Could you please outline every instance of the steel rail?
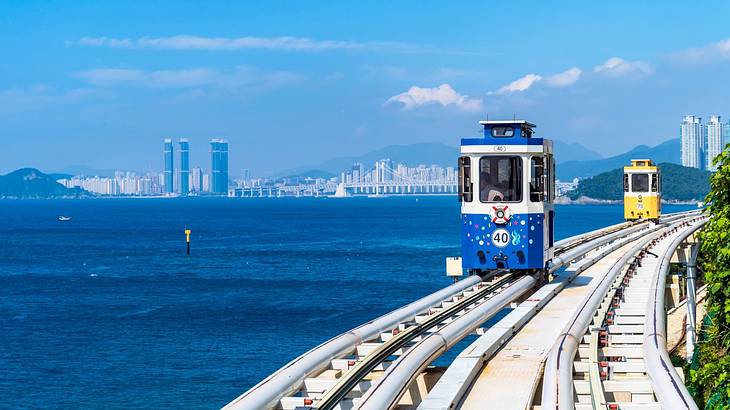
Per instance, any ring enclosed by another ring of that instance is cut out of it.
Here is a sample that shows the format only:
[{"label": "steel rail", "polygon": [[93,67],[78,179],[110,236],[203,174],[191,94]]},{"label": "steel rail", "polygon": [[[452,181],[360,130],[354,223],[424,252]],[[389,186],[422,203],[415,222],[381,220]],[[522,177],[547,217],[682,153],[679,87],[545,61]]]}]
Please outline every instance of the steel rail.
[{"label": "steel rail", "polygon": [[583,242],[589,241],[604,235],[613,233],[637,224],[636,222],[623,222],[618,224],[613,225],[596,230],[572,236],[555,242],[554,247],[554,252],[566,251],[578,245]]},{"label": "steel rail", "polygon": [[[555,251],[566,251],[587,240],[591,240],[599,237],[608,234],[636,225],[650,222],[646,220],[638,220],[636,221],[629,221],[616,224],[596,230],[572,236],[555,242],[554,247]],[[680,212],[665,214],[660,217],[660,222],[670,222],[675,219],[688,215],[703,212],[700,210],[689,210]]]},{"label": "steel rail", "polygon": [[358,410],[378,410],[392,408],[412,382],[429,363],[473,331],[477,327],[492,317],[508,304],[533,288],[539,282],[534,276],[523,276],[501,292],[448,323],[436,332],[430,334],[416,344],[390,366],[382,377],[377,380],[360,400],[357,406]]},{"label": "steel rail", "polygon": [[[364,410],[387,408],[394,406],[413,380],[433,359],[448,349],[481,323],[487,320],[503,306],[523,294],[537,283],[536,279],[531,277],[523,277],[524,284],[514,283],[510,288],[500,293],[498,297],[505,297],[504,302],[493,299],[484,302],[484,306],[474,309],[446,325],[437,332],[430,334],[398,359],[386,371],[375,383],[360,400],[357,408]],[[594,247],[615,239],[616,235],[608,235],[598,240],[589,238],[583,239],[589,242],[596,241]],[[630,229],[618,236],[627,236],[633,234],[638,229]],[[480,317],[474,317],[480,310],[484,311]],[[634,226],[642,224],[631,224]]]},{"label": "steel rail", "polygon": [[595,288],[586,296],[581,307],[556,341],[547,358],[543,378],[543,386],[541,402],[541,406],[545,408],[573,409],[573,361],[580,342],[602,302],[621,271],[625,269],[628,262],[662,234],[684,224],[691,215],[684,215],[677,218],[673,218],[674,224],[667,226],[658,226],[653,230],[653,234],[645,237],[624,254]]},{"label": "steel rail", "polygon": [[[594,248],[620,237],[629,235],[644,228],[644,223],[638,224],[631,224],[627,227],[623,227],[617,230],[613,230],[607,234],[603,231],[607,230],[603,228],[599,234],[589,233],[585,235],[580,235],[575,239],[571,241],[576,243],[571,249],[590,243],[590,247],[583,246],[569,253],[561,250],[559,254],[568,253],[569,256],[560,260],[559,265],[554,266],[552,272],[558,269],[569,261],[582,256]],[[363,377],[369,373],[368,371],[361,375],[354,375],[352,370],[338,380],[338,384],[328,391],[319,402],[312,407],[317,409],[330,408],[330,401],[329,394],[340,397],[334,404],[338,403]],[[349,377],[354,377],[356,380],[350,380],[346,382],[350,390],[344,392],[335,390],[340,389],[339,385],[342,380]],[[511,299],[502,304],[500,308],[515,299],[524,292],[515,295],[509,291],[508,295],[514,295]],[[525,288],[525,291],[538,283],[534,278],[528,276],[528,278],[535,281],[530,283],[530,286]],[[380,362],[376,361],[371,367],[373,368]],[[487,316],[484,320],[477,323],[482,323],[489,318]],[[492,315],[496,313],[500,309],[497,309]],[[391,356],[389,354],[383,357]],[[492,299],[488,299],[485,303]]]},{"label": "steel rail", "polygon": [[[288,394],[298,390],[306,377],[310,374],[325,366],[330,360],[346,354],[354,349],[358,344],[375,337],[381,332],[394,327],[400,323],[463,292],[484,280],[476,274],[463,279],[447,287],[330,339],[299,356],[248,390],[225,406],[225,410],[260,408],[270,408],[275,406],[277,401]],[[579,244],[585,242],[588,235],[602,233],[606,228],[597,231],[593,231],[557,242],[568,244]]]},{"label": "steel rail", "polygon": [[356,345],[374,337],[381,332],[394,327],[406,320],[414,317],[419,313],[439,304],[452,297],[482,282],[482,277],[475,275],[463,279],[453,284],[427,296],[332,338],[296,358],[225,406],[225,410],[240,409],[262,409],[274,407],[279,399],[289,393],[297,390],[307,376],[338,356],[344,355],[352,351]]},{"label": "steel rail", "polygon": [[698,409],[690,394],[675,369],[669,357],[666,346],[666,330],[665,285],[671,258],[677,247],[691,235],[707,223],[707,218],[692,225],[673,240],[661,258],[661,263],[655,274],[651,284],[651,296],[646,308],[648,321],[644,325],[644,341],[643,345],[644,361],[655,395],[663,408],[672,409]]},{"label": "steel rail", "polygon": [[[470,311],[422,340],[392,364],[359,401],[358,410],[374,410],[392,408],[417,376],[430,362],[452,346],[472,330],[488,319],[500,309],[495,306],[501,307],[523,294],[537,283],[536,279],[529,277],[525,277],[519,281],[525,281],[524,287],[518,286],[519,282],[514,283],[510,288],[499,294],[506,298],[512,296],[501,305],[494,298],[484,302],[484,307]],[[616,235],[606,235],[599,239],[585,238],[589,243],[595,241],[592,249],[616,238]],[[641,229],[625,229],[619,237],[628,236],[646,227],[641,224],[631,224],[631,226],[637,226]],[[621,244],[617,244],[602,252],[603,256],[624,245],[623,240]],[[479,309],[484,311],[481,317],[474,317]],[[507,294],[514,288],[511,295]],[[564,259],[565,263],[571,259]]]},{"label": "steel rail", "polygon": [[489,294],[499,290],[505,286],[515,281],[516,274],[508,273],[505,277],[490,285],[459,301],[453,305],[431,316],[423,322],[402,331],[381,345],[374,351],[357,364],[338,380],[336,384],[323,395],[321,399],[317,400],[312,407],[321,410],[329,410],[335,408],[339,403],[363,378],[388,357],[409,342],[423,333],[449,318],[464,310],[481,299],[486,298],[490,300]]},{"label": "steel rail", "polygon": [[572,375],[572,362],[583,334],[589,325],[598,306],[601,302],[609,288],[628,261],[632,258],[654,239],[659,234],[655,234],[650,237],[642,239],[628,251],[593,290],[584,301],[583,306],[577,313],[553,346],[547,358],[543,378],[543,385],[541,407],[548,409],[572,409],[574,405],[573,400]]},{"label": "steel rail", "polygon": [[572,261],[583,256],[592,250],[606,243],[611,242],[618,238],[628,236],[636,232],[646,229],[649,223],[642,223],[629,226],[629,227],[613,233],[589,240],[576,246],[570,250],[555,257],[551,261],[548,271],[551,274],[555,272]]},{"label": "steel rail", "polygon": [[[224,409],[270,408],[276,406],[276,402],[288,394],[298,390],[308,375],[326,366],[329,361],[352,351],[356,345],[373,338],[383,331],[390,329],[422,312],[440,304],[486,279],[475,275],[463,279],[447,287],[328,340],[296,358],[260,382],[226,405]],[[556,252],[561,254],[581,244],[615,232],[611,229],[627,224],[624,223],[579,235],[556,242],[557,246],[564,246]]]},{"label": "steel rail", "polygon": [[[462,366],[450,366],[442,376],[424,401],[419,405],[419,409],[430,409],[451,408],[457,405],[466,391],[467,386],[476,378],[478,369],[504,343],[518,330],[510,328],[511,330],[501,329],[500,334],[490,334],[491,330],[478,339],[457,356],[454,362],[462,362]],[[571,281],[577,276],[609,254],[626,245],[637,240],[634,234],[641,234],[641,230],[623,235],[620,241],[613,238],[606,240],[596,241],[592,249],[596,249],[608,242],[613,242],[597,254],[582,260],[579,267],[568,276],[552,282],[547,286],[553,288],[546,292],[544,287],[530,298],[540,299],[529,316],[514,321],[524,324],[533,316]],[[653,230],[661,229],[661,226],[656,226]],[[461,387],[453,389],[457,385]],[[481,341],[484,339],[489,342]]]}]

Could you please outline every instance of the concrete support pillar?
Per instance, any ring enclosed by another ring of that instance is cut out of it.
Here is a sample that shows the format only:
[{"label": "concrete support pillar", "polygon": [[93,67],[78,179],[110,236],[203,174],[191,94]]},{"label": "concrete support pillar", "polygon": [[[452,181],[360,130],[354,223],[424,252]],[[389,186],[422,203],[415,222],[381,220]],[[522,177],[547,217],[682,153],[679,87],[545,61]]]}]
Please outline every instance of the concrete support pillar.
[{"label": "concrete support pillar", "polygon": [[691,247],[691,255],[687,265],[687,310],[686,333],[686,357],[688,362],[692,361],[694,354],[696,339],[696,281],[697,277],[696,272],[696,262],[700,244],[696,243]]}]

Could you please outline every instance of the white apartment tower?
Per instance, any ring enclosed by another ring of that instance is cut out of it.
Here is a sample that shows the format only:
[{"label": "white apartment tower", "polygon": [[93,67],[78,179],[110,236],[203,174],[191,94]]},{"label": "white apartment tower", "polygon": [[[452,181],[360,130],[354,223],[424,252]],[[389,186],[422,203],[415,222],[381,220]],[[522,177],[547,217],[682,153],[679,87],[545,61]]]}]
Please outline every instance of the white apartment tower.
[{"label": "white apartment tower", "polygon": [[683,166],[688,167],[703,169],[705,165],[703,161],[705,147],[704,140],[705,138],[704,127],[701,122],[701,118],[693,115],[688,115],[684,117],[680,126],[681,146],[681,158]]},{"label": "white apartment tower", "polygon": [[706,157],[706,169],[712,171],[716,171],[716,167],[712,163],[713,159],[722,152],[724,142],[726,125],[721,122],[721,117],[718,115],[711,115],[706,128],[707,139],[705,159]]},{"label": "white apartment tower", "polygon": [[202,168],[198,167],[193,167],[190,177],[191,181],[190,182],[190,186],[193,192],[203,192],[203,172]]}]

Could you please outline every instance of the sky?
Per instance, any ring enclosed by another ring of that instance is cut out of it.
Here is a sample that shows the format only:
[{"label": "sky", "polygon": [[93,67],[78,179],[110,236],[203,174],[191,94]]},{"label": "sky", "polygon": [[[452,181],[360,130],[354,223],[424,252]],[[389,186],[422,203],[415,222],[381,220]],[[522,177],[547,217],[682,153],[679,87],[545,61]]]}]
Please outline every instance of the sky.
[{"label": "sky", "polygon": [[233,176],[248,168],[256,177],[345,155],[357,155],[389,145],[433,141],[457,146],[459,138],[478,134],[478,120],[519,117],[536,123],[539,136],[581,144],[604,155],[619,154],[638,144],[654,145],[676,136],[683,114],[730,116],[730,2],[626,1],[605,2],[463,1],[459,3],[427,1],[273,1],[265,2],[181,1],[110,2],[29,0],[0,2],[0,167],[0,173],[27,166],[53,171],[78,164],[100,169],[161,170],[163,138],[190,138],[192,166],[209,167],[209,138],[224,138],[230,141],[230,171]]}]

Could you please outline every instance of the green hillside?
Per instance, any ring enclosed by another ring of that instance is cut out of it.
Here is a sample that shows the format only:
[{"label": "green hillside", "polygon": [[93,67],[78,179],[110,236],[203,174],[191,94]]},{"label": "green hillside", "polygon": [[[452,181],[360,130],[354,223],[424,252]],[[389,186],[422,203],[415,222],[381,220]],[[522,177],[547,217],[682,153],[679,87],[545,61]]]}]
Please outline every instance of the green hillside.
[{"label": "green hillside", "polygon": [[[671,163],[659,163],[662,177],[663,199],[673,201],[704,200],[710,188],[709,184],[710,172],[686,167]],[[597,199],[614,200],[621,200],[623,196],[623,168],[618,168],[580,181],[578,187],[567,195],[572,199],[576,199],[581,196]]]},{"label": "green hillside", "polygon": [[0,198],[45,198],[74,197],[82,195],[88,195],[88,192],[78,189],[69,189],[59,183],[52,177],[34,168],[22,168],[0,177]]}]

